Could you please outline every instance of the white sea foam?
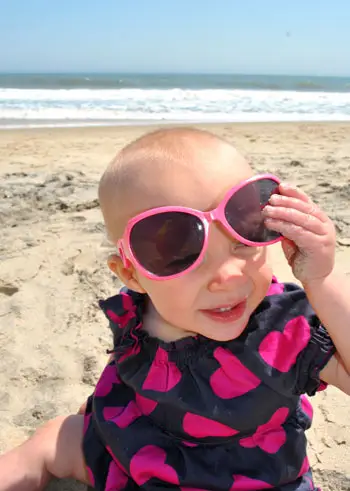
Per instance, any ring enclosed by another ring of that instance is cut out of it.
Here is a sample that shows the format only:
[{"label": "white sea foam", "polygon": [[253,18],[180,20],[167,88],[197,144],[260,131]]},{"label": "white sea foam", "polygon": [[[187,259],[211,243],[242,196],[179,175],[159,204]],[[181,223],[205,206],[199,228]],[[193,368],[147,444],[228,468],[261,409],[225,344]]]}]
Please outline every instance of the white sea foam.
[{"label": "white sea foam", "polygon": [[50,125],[93,124],[150,121],[188,122],[245,121],[333,121],[350,120],[350,93],[275,91],[271,90],[209,89],[195,90],[173,89],[120,89],[116,90],[84,89],[0,89],[0,120],[10,121],[14,124],[44,125],[50,121]]}]

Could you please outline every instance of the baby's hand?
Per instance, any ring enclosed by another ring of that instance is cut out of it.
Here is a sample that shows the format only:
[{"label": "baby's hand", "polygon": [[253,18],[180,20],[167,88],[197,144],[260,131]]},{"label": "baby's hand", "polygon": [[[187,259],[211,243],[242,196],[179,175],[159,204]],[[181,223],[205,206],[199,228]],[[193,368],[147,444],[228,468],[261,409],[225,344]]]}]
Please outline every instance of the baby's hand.
[{"label": "baby's hand", "polygon": [[304,285],[315,280],[323,279],[332,272],[334,264],[336,237],[334,225],[324,212],[318,208],[304,192],[287,184],[280,184],[279,189],[280,195],[274,194],[270,199],[269,204],[264,208],[265,222],[267,227],[278,232],[283,235],[282,248],[295,277]]}]

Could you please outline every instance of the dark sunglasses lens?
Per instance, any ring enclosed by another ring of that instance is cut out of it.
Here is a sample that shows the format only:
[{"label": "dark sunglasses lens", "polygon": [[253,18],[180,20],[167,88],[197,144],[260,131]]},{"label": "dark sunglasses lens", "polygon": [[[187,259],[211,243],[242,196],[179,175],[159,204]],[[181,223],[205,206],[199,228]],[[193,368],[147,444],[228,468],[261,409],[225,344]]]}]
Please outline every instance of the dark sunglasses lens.
[{"label": "dark sunglasses lens", "polygon": [[272,241],[280,237],[279,233],[270,230],[265,227],[262,211],[268,202],[272,194],[278,193],[278,185],[274,180],[266,178],[249,183],[237,191],[230,199],[227,203],[225,209],[225,217],[230,226],[242,237],[247,240],[254,242],[263,243]]},{"label": "dark sunglasses lens", "polygon": [[204,225],[198,217],[187,213],[179,212],[165,212],[153,215],[143,219],[135,224],[130,233],[130,247],[135,257],[142,266],[149,272],[160,277],[165,277],[174,275],[184,271],[190,267],[197,259],[201,252],[204,244],[205,234]]}]

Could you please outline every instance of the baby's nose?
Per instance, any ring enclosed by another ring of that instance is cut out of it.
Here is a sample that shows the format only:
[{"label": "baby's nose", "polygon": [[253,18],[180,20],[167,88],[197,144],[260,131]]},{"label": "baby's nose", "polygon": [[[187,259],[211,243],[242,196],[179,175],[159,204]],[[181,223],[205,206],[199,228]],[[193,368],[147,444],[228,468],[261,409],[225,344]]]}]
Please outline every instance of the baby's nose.
[{"label": "baby's nose", "polygon": [[208,285],[209,291],[214,292],[222,290],[229,290],[241,283],[244,282],[244,278],[243,267],[242,261],[235,257],[231,256],[221,263],[216,269]]},{"label": "baby's nose", "polygon": [[211,278],[208,285],[208,289],[213,292],[218,290],[227,289],[232,289],[233,285],[238,286],[237,282],[241,283],[244,278],[243,269],[245,265],[245,260],[234,254],[235,245],[232,241],[232,238],[228,237],[224,231],[220,230],[220,228],[215,225],[211,227],[208,248],[208,255],[211,261],[212,273]]}]

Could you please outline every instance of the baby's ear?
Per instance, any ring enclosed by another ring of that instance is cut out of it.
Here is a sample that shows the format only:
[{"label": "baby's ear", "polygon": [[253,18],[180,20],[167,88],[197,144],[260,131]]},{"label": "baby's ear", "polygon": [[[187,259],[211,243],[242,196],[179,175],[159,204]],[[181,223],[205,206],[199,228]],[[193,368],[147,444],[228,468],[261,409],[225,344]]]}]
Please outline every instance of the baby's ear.
[{"label": "baby's ear", "polygon": [[126,287],[136,292],[141,293],[146,293],[142,286],[140,284],[137,277],[135,269],[131,262],[127,260],[125,264],[122,259],[119,255],[115,254],[111,254],[107,259],[107,263],[109,268],[120,280]]}]

